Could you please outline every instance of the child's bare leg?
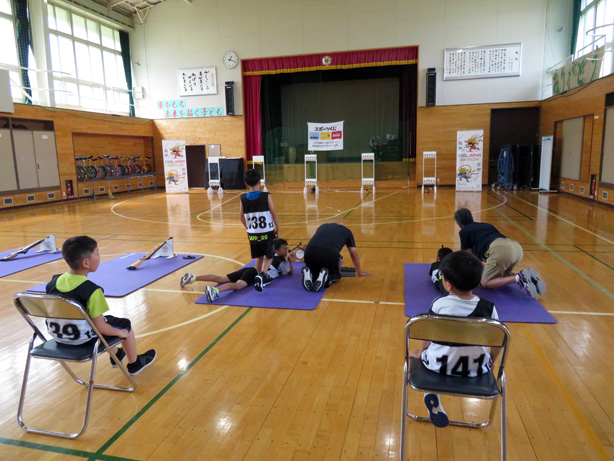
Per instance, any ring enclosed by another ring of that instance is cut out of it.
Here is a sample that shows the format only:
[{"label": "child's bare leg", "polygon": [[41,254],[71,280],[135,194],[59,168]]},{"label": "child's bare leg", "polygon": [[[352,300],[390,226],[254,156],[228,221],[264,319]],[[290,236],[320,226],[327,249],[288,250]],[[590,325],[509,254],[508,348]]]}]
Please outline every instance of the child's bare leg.
[{"label": "child's bare leg", "polygon": [[258,273],[265,272],[267,272],[270,267],[272,260],[271,258],[264,257],[264,259],[262,265],[262,269],[258,271]]},{"label": "child's bare leg", "polygon": [[494,278],[489,280],[482,279],[481,284],[482,287],[488,289],[493,289],[501,287],[509,284],[516,283],[516,274],[512,274],[512,275],[501,277]]},{"label": "child's bare leg", "polygon": [[419,349],[414,349],[410,351],[409,352],[409,356],[410,358],[414,358],[421,359],[421,350]]},{"label": "child's bare leg", "polygon": [[221,276],[213,274],[206,274],[204,275],[200,275],[196,276],[196,281],[214,282],[220,284],[221,284],[229,282],[227,275]]},{"label": "child's bare leg", "polygon": [[264,257],[260,257],[255,260],[255,267],[258,273],[261,273],[263,270],[263,261]]},{"label": "child's bare leg", "polygon": [[135,337],[134,330],[131,330],[127,338],[125,338],[121,345],[127,355],[128,363],[133,363],[137,358],[137,354],[136,341]]}]

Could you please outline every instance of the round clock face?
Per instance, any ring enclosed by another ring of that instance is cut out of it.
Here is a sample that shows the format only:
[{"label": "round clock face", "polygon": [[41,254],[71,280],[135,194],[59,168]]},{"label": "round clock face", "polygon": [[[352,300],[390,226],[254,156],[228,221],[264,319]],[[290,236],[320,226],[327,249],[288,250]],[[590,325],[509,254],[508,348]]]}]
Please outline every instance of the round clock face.
[{"label": "round clock face", "polygon": [[222,60],[224,65],[228,68],[231,69],[235,67],[238,63],[238,57],[236,53],[232,51],[227,51],[223,56]]}]

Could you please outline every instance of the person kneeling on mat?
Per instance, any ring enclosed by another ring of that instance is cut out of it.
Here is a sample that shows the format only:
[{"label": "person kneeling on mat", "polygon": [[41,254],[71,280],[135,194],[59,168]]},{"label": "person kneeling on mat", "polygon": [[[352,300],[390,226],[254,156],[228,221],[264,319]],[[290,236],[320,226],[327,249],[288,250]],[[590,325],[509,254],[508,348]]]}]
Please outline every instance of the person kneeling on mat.
[{"label": "person kneeling on mat", "polygon": [[273,241],[275,252],[272,262],[268,270],[257,275],[254,286],[257,292],[262,292],[264,287],[272,283],[273,280],[283,275],[291,275],[293,272],[292,260],[289,254],[287,240],[279,238]]},{"label": "person kneeling on mat", "polygon": [[[456,251],[445,256],[440,265],[439,269],[442,275],[443,286],[449,292],[448,296],[440,297],[434,300],[428,314],[462,317],[475,317],[490,318],[498,320],[498,315],[493,303],[475,296],[472,291],[480,285],[483,269],[482,264],[476,256],[464,251]],[[462,377],[467,378],[476,377],[489,371],[500,352],[500,348],[492,348],[490,355],[486,347],[478,346],[453,346],[446,344],[433,343],[429,341],[421,341],[420,349],[411,350],[409,356],[419,359],[428,370],[445,375]],[[426,393],[424,399],[432,423],[438,427],[446,427],[449,423],[449,419],[442,405],[438,394]]]},{"label": "person kneeling on mat", "polygon": [[[305,248],[304,260],[305,266],[302,270],[302,283],[305,290],[318,292],[323,287],[328,287],[341,278],[340,267],[340,253],[344,246],[348,248],[357,276],[368,276],[369,272],[361,270],[360,261],[353,234],[349,228],[337,223],[326,223],[319,227]],[[313,279],[315,273],[317,278]]]},{"label": "person kneeling on mat", "polygon": [[180,281],[180,285],[182,288],[197,281],[215,282],[219,286],[207,286],[205,294],[207,301],[211,303],[216,300],[221,292],[234,290],[237,291],[255,283],[255,279],[258,274],[257,270],[253,267],[245,267],[223,276],[211,274],[200,275],[196,276],[190,273],[184,274]]}]

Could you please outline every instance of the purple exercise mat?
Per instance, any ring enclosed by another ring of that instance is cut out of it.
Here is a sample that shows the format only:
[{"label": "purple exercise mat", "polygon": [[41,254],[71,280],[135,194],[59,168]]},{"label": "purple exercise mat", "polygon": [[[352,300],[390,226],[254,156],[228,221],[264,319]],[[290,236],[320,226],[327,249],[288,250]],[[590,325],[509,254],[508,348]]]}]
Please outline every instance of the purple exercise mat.
[{"label": "purple exercise mat", "polygon": [[[207,304],[281,309],[310,310],[315,310],[324,294],[327,289],[324,288],[318,292],[307,292],[302,285],[301,270],[304,266],[304,263],[296,262],[293,265],[293,274],[280,277],[276,279],[269,285],[264,288],[262,292],[257,292],[252,284],[241,290],[237,291],[229,291],[220,293],[220,297],[212,303],[208,303],[204,294],[194,302],[198,304]],[[254,266],[253,261],[243,267]]]},{"label": "purple exercise mat", "polygon": [[[37,253],[37,249],[32,248],[27,253],[18,255],[14,259],[7,261],[0,261],[0,277],[4,277],[11,274],[25,270],[53,261],[63,258],[59,250],[51,253],[45,252]],[[0,259],[12,253],[19,250],[19,249],[12,250],[0,253]]]},{"label": "purple exercise mat", "polygon": [[[500,321],[505,322],[538,323],[557,323],[556,319],[550,315],[537,299],[530,297],[518,284],[512,284],[493,290],[479,288],[473,292],[478,296],[494,302]],[[422,264],[404,263],[405,313],[409,317],[428,312],[434,299],[442,296],[431,281],[429,274],[430,264]]]},{"label": "purple exercise mat", "polygon": [[[144,261],[137,270],[127,270],[128,266],[134,263],[147,253],[129,253],[100,264],[97,271],[89,274],[88,279],[102,287],[106,297],[123,297],[171,273],[202,258],[204,256],[193,256],[194,259],[184,259],[185,254],[178,254],[173,258],[168,260],[164,257]],[[28,291],[45,292],[46,283],[28,289]]]}]

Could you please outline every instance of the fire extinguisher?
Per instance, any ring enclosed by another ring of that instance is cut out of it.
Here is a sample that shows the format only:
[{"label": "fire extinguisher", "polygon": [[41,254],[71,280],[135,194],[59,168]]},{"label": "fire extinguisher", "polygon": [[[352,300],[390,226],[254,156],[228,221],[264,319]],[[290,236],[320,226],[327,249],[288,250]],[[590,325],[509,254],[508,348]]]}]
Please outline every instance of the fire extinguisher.
[{"label": "fire extinguisher", "polygon": [[66,195],[68,199],[70,199],[74,197],[73,192],[72,180],[66,180]]},{"label": "fire extinguisher", "polygon": [[591,175],[590,192],[590,198],[593,199],[596,197],[596,175]]}]

